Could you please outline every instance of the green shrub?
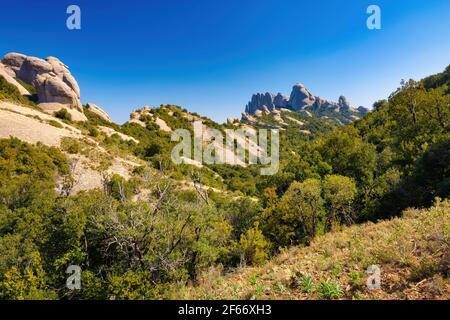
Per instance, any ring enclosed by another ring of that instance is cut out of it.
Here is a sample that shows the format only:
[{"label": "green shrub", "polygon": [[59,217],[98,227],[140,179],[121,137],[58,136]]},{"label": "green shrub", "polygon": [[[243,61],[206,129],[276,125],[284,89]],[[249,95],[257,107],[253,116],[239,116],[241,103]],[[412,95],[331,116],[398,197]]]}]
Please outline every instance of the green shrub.
[{"label": "green shrub", "polygon": [[21,95],[18,89],[13,85],[6,81],[4,77],[0,75],[0,100],[7,100],[21,104],[33,107],[37,107],[35,103],[29,99]]},{"label": "green shrub", "polygon": [[328,207],[327,224],[327,228],[330,229],[335,224],[345,223],[349,224],[353,222],[353,202],[357,193],[356,183],[351,178],[337,175],[327,175],[323,182],[323,187],[324,199]]},{"label": "green shrub", "polygon": [[69,113],[67,109],[63,108],[63,109],[54,112],[54,116],[60,119],[68,121],[72,121],[72,117],[70,113]]},{"label": "green shrub", "polygon": [[270,240],[280,246],[288,246],[294,244],[308,244],[317,234],[321,234],[323,230],[325,213],[324,201],[321,195],[322,191],[321,182],[317,179],[307,179],[302,182],[293,182],[289,188],[277,203],[275,203],[270,207],[264,210],[262,219],[264,222],[263,228],[270,236]]},{"label": "green shrub", "polygon": [[62,139],[61,144],[61,148],[65,151],[71,154],[75,154],[80,153],[81,149],[81,147],[77,139],[71,138],[66,137]]},{"label": "green shrub", "polygon": [[268,257],[267,251],[269,244],[263,235],[259,227],[258,223],[255,223],[254,227],[250,228],[245,234],[242,234],[238,245],[238,251],[246,263],[253,265],[258,265],[263,263]]},{"label": "green shrub", "polygon": [[351,271],[349,275],[351,284],[354,289],[359,289],[363,287],[364,283],[365,274],[363,272],[357,271]]},{"label": "green shrub", "polygon": [[107,185],[108,189],[108,193],[113,197],[118,200],[124,200],[128,199],[133,195],[134,187],[133,181],[128,181],[120,175],[114,174],[109,180]]},{"label": "green shrub", "polygon": [[23,81],[19,79],[16,79],[16,81],[20,83],[30,94],[27,98],[33,102],[37,103],[38,102],[38,98],[37,91],[35,87],[31,85],[26,83]]},{"label": "green shrub", "polygon": [[306,293],[310,293],[313,292],[314,288],[314,283],[312,277],[311,277],[307,275],[304,275],[300,277],[300,285],[302,292]]},{"label": "green shrub", "polygon": [[99,132],[97,128],[93,126],[91,127],[89,127],[88,132],[89,130],[89,135],[93,137],[97,137],[99,134]]},{"label": "green shrub", "polygon": [[317,290],[317,291],[319,295],[322,299],[338,299],[342,294],[342,290],[338,282],[333,280],[321,280],[319,284]]},{"label": "green shrub", "polygon": [[54,120],[50,120],[48,123],[48,124],[57,128],[64,128],[62,124]]}]

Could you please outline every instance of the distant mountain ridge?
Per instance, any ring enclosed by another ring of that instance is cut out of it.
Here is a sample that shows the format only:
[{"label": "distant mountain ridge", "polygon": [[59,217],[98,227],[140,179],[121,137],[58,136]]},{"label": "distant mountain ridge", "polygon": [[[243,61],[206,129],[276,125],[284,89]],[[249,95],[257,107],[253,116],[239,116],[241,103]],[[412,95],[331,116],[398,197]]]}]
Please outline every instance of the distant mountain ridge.
[{"label": "distant mountain ridge", "polygon": [[290,96],[285,96],[280,93],[274,94],[269,92],[253,94],[252,98],[246,106],[245,111],[242,115],[242,120],[248,122],[248,118],[252,116],[260,117],[263,114],[275,113],[277,109],[287,109],[293,111],[306,111],[320,116],[325,115],[329,117],[334,115],[330,111],[340,114],[339,122],[347,123],[365,115],[369,110],[368,108],[361,106],[356,109],[352,108],[346,97],[341,95],[337,102],[329,101],[313,94],[302,83],[297,83],[292,89]]}]

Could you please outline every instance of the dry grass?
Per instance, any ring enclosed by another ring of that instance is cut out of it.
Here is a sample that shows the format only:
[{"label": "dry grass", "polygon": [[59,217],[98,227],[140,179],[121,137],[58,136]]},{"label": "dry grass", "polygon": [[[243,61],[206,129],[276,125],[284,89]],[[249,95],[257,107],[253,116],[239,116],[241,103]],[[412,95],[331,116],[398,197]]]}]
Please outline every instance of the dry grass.
[{"label": "dry grass", "polygon": [[[377,223],[371,223],[349,227],[340,232],[330,233],[317,238],[309,247],[296,247],[285,251],[262,267],[245,268],[235,273],[224,275],[218,270],[211,270],[203,275],[199,285],[179,292],[178,298],[201,299],[386,299],[450,299],[450,201],[438,201],[433,208],[426,210],[409,209],[404,212],[403,217]],[[366,270],[369,265],[379,265],[381,269],[381,290],[369,290],[366,285],[367,275]]]}]

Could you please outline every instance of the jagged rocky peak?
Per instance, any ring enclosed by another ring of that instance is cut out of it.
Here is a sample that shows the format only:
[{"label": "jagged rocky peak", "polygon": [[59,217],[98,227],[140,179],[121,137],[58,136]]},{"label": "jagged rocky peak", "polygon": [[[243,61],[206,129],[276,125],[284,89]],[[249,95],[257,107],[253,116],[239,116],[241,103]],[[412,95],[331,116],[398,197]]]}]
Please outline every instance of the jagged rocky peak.
[{"label": "jagged rocky peak", "polygon": [[287,104],[288,108],[290,108],[297,111],[313,105],[316,101],[317,100],[315,96],[301,83],[296,83],[298,84],[294,85],[288,102]]},{"label": "jagged rocky peak", "polygon": [[276,95],[269,93],[261,94],[261,93],[253,95],[251,100],[246,107],[245,112],[251,115],[259,115],[266,112],[269,110],[271,112],[276,109],[281,109],[281,108],[299,111],[307,109],[313,111],[318,111],[331,110],[337,112],[355,112],[363,114],[368,112],[368,108],[361,107],[357,109],[353,109],[345,96],[341,96],[338,98],[338,102],[332,102],[315,95],[310,91],[301,83],[297,83],[293,87],[289,97],[283,96],[280,92]]},{"label": "jagged rocky peak", "polygon": [[288,97],[286,97],[279,93],[275,95],[271,93],[267,92],[265,93],[258,93],[253,95],[250,102],[246,106],[245,112],[251,114],[255,114],[259,110],[265,113],[271,112],[277,108],[282,108],[286,107],[288,101]]},{"label": "jagged rocky peak", "polygon": [[80,100],[80,89],[75,79],[70,72],[68,67],[58,59],[54,57],[49,57],[43,59],[13,52],[6,55],[1,61],[0,68],[11,77],[6,79],[12,84],[17,86],[22,94],[27,94],[13,80],[18,79],[34,87],[37,93],[39,106],[45,111],[52,112],[65,108],[72,114],[73,120],[82,121],[86,120]]},{"label": "jagged rocky peak", "polygon": [[266,92],[268,93],[258,93],[253,95],[250,102],[247,104],[246,108],[246,112],[247,112],[254,115],[257,110],[262,110],[265,108],[264,107],[270,110],[274,109],[274,105],[273,102],[274,98],[273,94]]},{"label": "jagged rocky peak", "polygon": [[285,96],[280,93],[279,93],[275,96],[274,100],[274,104],[276,108],[284,108],[286,107],[289,100],[289,97]]},{"label": "jagged rocky peak", "polygon": [[351,108],[351,107],[346,97],[341,95],[338,100],[338,104],[340,107],[341,108],[347,109],[347,110]]}]

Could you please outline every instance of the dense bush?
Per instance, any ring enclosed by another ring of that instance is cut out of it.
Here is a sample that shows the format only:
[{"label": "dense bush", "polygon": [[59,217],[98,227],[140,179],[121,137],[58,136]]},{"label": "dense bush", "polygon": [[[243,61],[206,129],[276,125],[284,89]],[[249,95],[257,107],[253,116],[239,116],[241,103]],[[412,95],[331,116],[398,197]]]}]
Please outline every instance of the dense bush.
[{"label": "dense bush", "polygon": [[7,100],[21,104],[33,107],[36,107],[36,104],[31,100],[26,97],[22,96],[17,88],[13,85],[6,81],[4,77],[0,75],[0,100]]},{"label": "dense bush", "polygon": [[54,116],[58,118],[63,120],[70,121],[72,120],[72,116],[71,115],[67,109],[64,108],[54,112]]},{"label": "dense bush", "polygon": [[65,158],[59,150],[41,145],[32,146],[15,139],[0,140],[0,266],[0,298],[7,299],[44,299],[57,297],[55,290],[49,285],[46,255],[43,253],[49,239],[50,219],[57,196],[55,178],[68,176],[68,165]]},{"label": "dense bush", "polygon": [[61,142],[61,149],[71,154],[75,154],[80,153],[81,149],[81,146],[77,139],[66,137],[64,137]]},{"label": "dense bush", "polygon": [[[57,188],[57,178],[69,175],[68,165],[64,156],[56,149],[40,145],[32,146],[14,139],[0,141],[0,298],[9,299],[93,298],[166,298],[176,286],[189,280],[195,281],[199,272],[227,254],[231,228],[223,215],[218,213],[214,204],[194,193],[188,197],[177,192],[172,181],[161,176],[156,176],[147,180],[146,187],[150,192],[148,201],[131,201],[135,186],[133,180],[127,181],[116,175],[105,181],[105,191],[83,192],[69,197]],[[66,267],[73,264],[82,267],[83,290],[72,292],[65,289]]]}]

